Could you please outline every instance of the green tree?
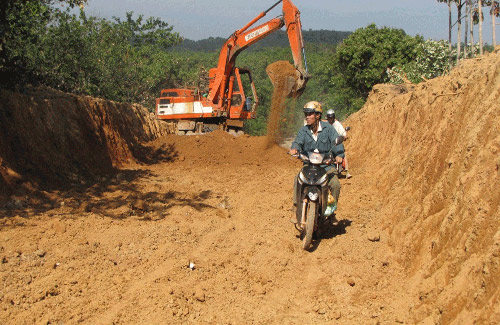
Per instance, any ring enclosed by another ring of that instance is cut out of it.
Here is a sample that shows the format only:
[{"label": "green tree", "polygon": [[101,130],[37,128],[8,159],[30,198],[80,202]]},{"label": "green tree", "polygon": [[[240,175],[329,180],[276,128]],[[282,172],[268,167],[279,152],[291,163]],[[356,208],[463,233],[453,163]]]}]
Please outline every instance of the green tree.
[{"label": "green tree", "polygon": [[70,9],[78,5],[83,6],[88,0],[26,0],[22,1],[14,0],[1,0],[0,6],[0,85],[6,87],[24,83],[28,80],[36,79],[38,74],[36,65],[34,63],[34,58],[38,55],[40,39],[48,25],[57,11],[55,4],[66,4]]},{"label": "green tree", "polygon": [[[135,102],[152,106],[155,97],[162,86],[175,83],[167,74],[175,67],[175,58],[165,50],[181,42],[180,36],[172,31],[172,27],[157,18],[145,18],[141,15],[134,19],[132,13],[127,13],[125,20],[117,18],[110,20],[86,16],[82,9],[79,15],[70,14],[69,9],[80,2],[74,1],[31,1],[15,2],[9,1],[7,5],[3,2],[3,33],[0,63],[3,87],[10,87],[27,84],[44,84],[64,91],[90,95],[123,102]],[[63,2],[68,5],[66,9],[60,9],[53,5],[57,2]]]},{"label": "green tree", "polygon": [[491,6],[490,7],[490,13],[492,28],[492,45],[495,49],[496,45],[496,17],[499,17],[500,13],[500,1],[496,0],[485,0],[485,5]]},{"label": "green tree", "polygon": [[134,102],[151,105],[154,98],[150,92],[162,83],[168,66],[174,66],[173,58],[164,50],[180,42],[179,34],[170,32],[172,28],[166,23],[154,18],[145,19],[140,15],[133,20],[133,13],[128,13],[124,21],[114,17],[114,21],[92,17],[87,17],[82,10],[78,16],[63,12],[57,14],[41,40],[41,55],[37,57],[37,64],[40,68],[44,83],[65,91],[91,95],[124,102]]},{"label": "green tree", "polygon": [[453,54],[449,52],[448,42],[443,40],[439,41],[427,40],[426,41],[418,45],[416,59],[402,66],[397,66],[393,67],[388,71],[391,83],[396,83],[396,84],[404,82],[406,77],[411,82],[416,83],[442,75],[449,71],[448,60],[449,56]]},{"label": "green tree", "polygon": [[364,28],[358,29],[339,45],[330,66],[332,73],[330,84],[333,88],[336,105],[341,107],[350,112],[358,110],[363,104],[369,92],[375,84],[389,82],[389,77],[386,70],[391,67],[404,65],[416,59],[418,45],[423,42],[422,36],[410,37],[403,30],[385,27],[378,29],[374,23]]}]

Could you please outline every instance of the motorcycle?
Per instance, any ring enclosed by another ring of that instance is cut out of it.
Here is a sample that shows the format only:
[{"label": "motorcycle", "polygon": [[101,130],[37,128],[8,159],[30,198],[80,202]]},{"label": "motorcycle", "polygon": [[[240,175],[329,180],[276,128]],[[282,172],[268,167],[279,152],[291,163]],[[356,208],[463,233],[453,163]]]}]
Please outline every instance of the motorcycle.
[{"label": "motorcycle", "polygon": [[[326,219],[325,211],[327,207],[328,201],[329,189],[327,185],[329,180],[326,169],[321,165],[332,165],[334,162],[334,158],[331,153],[326,154],[322,154],[318,152],[308,152],[306,153],[299,153],[295,156],[304,162],[304,166],[298,175],[298,185],[295,192],[297,205],[296,213],[297,221],[295,224],[296,229],[300,231],[303,249],[308,250],[312,242],[313,235],[318,233],[319,225],[324,223]],[[339,136],[335,141],[336,146],[344,141],[344,136]]]}]

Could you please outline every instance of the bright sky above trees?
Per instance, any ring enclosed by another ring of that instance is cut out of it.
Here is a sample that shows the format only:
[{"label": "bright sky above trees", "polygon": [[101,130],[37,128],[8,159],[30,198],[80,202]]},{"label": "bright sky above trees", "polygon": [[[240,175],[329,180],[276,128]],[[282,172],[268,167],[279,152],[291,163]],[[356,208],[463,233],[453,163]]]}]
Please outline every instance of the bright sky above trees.
[{"label": "bright sky above trees", "polygon": [[[304,29],[321,29],[345,31],[353,31],[358,28],[374,23],[379,27],[385,26],[404,29],[406,33],[413,36],[417,34],[422,35],[425,39],[448,39],[448,10],[446,4],[439,3],[435,0],[348,0],[294,0],[295,5],[299,8]],[[113,16],[124,17],[127,11],[132,11],[137,14],[141,14],[158,17],[174,26],[174,30],[180,33],[183,37],[195,40],[211,37],[227,37],[235,30],[240,28],[257,15],[274,4],[277,0],[140,0],[90,0],[86,9],[87,14],[109,18]],[[491,25],[487,7],[484,11],[485,20],[483,30],[483,38],[486,42],[491,44]],[[264,18],[272,18],[280,14],[279,5]],[[500,38],[497,30],[497,44]],[[454,19],[456,19],[456,11],[454,7]],[[456,37],[454,30],[453,43]]]}]

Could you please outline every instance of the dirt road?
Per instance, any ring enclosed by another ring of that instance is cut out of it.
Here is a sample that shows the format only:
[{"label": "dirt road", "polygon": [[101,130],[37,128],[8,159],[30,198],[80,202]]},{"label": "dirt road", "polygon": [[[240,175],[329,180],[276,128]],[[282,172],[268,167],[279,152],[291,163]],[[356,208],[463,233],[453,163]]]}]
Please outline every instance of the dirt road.
[{"label": "dirt road", "polygon": [[[29,323],[33,322],[68,323],[83,321],[87,323],[182,323],[187,321],[224,324],[259,323],[328,323],[332,321],[363,323],[407,321],[408,309],[399,269],[387,247],[387,238],[378,221],[371,218],[380,203],[367,189],[362,170],[357,170],[354,178],[342,181],[343,191],[340,203],[339,226],[331,228],[309,253],[302,251],[296,231],[290,221],[290,187],[300,164],[286,155],[285,150],[276,146],[266,151],[266,138],[233,137],[220,131],[208,135],[191,137],[168,136],[153,143],[156,148],[172,145],[174,160],[126,170],[89,188],[83,188],[65,193],[55,193],[52,201],[40,202],[37,209],[29,209],[30,218],[13,217],[3,225],[1,246],[4,260],[0,267],[4,290],[0,317],[10,323]],[[195,269],[188,268],[191,261]]]}]

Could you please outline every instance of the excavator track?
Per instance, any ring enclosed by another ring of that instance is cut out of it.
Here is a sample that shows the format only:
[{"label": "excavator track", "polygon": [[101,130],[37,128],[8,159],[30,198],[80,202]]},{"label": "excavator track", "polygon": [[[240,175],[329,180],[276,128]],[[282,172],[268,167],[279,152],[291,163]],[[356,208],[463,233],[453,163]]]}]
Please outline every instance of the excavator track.
[{"label": "excavator track", "polygon": [[216,130],[222,130],[227,132],[232,135],[237,136],[243,135],[244,133],[242,126],[240,127],[233,125],[228,125],[228,123],[218,123],[215,121],[211,121],[211,123],[207,123],[202,121],[180,120],[182,121],[169,122],[173,124],[174,133],[178,135],[198,135],[212,132]]}]

